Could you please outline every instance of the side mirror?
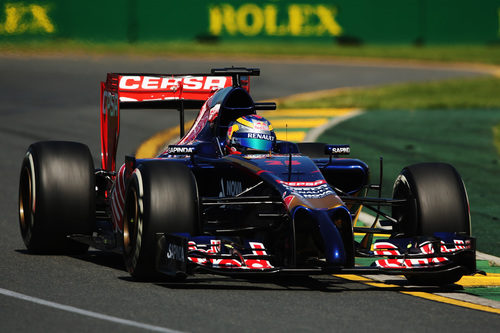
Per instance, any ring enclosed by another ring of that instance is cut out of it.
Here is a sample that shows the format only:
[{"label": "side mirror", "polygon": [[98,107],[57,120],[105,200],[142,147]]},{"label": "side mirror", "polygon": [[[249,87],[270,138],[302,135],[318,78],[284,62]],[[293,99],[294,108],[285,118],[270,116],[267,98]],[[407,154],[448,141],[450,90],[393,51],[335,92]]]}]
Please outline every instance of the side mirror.
[{"label": "side mirror", "polygon": [[276,144],[274,151],[277,153],[282,154],[297,154],[299,153],[299,149],[296,143],[291,142],[287,141],[277,141]]},{"label": "side mirror", "polygon": [[201,142],[195,145],[196,149],[195,150],[196,155],[204,157],[211,157],[215,158],[215,157],[219,156],[219,151],[215,142]]}]

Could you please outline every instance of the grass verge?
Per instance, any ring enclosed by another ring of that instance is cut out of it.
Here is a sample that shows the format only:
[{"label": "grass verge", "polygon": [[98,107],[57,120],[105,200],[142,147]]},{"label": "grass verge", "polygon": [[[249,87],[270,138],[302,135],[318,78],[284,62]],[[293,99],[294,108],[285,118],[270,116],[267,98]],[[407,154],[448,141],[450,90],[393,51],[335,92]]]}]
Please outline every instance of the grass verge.
[{"label": "grass verge", "polygon": [[389,85],[372,88],[353,88],[332,93],[315,99],[301,100],[286,100],[280,103],[280,108],[329,108],[333,107],[345,108],[380,109],[390,110],[405,109],[486,109],[500,108],[500,77],[487,77],[445,80],[420,83],[413,83]]},{"label": "grass verge", "polygon": [[375,58],[417,60],[445,62],[469,62],[489,64],[500,64],[500,45],[468,45],[438,46],[379,45],[341,46],[334,43],[320,42],[308,42],[252,41],[242,42],[224,41],[213,43],[206,43],[179,41],[163,42],[140,42],[131,44],[124,42],[108,42],[61,40],[46,40],[12,43],[0,41],[0,52],[35,53],[104,54],[119,54],[156,56],[177,55],[189,55],[198,56],[202,55],[225,56],[264,56],[275,57],[290,56],[330,58],[334,57],[349,58]]}]

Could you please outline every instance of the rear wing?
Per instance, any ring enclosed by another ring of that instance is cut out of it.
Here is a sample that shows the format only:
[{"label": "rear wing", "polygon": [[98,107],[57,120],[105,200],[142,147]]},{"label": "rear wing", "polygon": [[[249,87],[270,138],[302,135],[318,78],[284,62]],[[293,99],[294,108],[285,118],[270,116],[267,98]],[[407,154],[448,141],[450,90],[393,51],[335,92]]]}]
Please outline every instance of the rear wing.
[{"label": "rear wing", "polygon": [[207,99],[220,89],[232,86],[239,86],[249,91],[250,76],[257,76],[261,73],[259,69],[236,68],[212,69],[210,74],[151,74],[119,73],[108,73],[106,82],[101,82],[100,91],[101,166],[103,170],[114,172],[116,168],[116,157],[120,128],[120,110],[128,108],[148,109],[152,108],[161,109],[174,109],[180,111],[180,130],[181,138],[184,134],[184,109],[200,109]]}]

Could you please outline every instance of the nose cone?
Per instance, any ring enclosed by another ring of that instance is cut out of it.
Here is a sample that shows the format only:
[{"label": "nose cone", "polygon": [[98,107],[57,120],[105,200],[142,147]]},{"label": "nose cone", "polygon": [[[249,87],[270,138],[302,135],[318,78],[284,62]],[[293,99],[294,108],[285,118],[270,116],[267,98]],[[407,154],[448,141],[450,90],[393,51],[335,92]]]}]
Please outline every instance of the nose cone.
[{"label": "nose cone", "polygon": [[[322,237],[324,253],[326,260],[329,264],[335,264],[341,266],[346,264],[346,253],[343,240],[340,232],[330,217],[329,211],[325,210],[312,209],[304,207],[298,207],[293,214],[293,222],[295,226],[296,238],[298,239],[304,236],[300,233],[313,232],[314,227],[316,227]],[[302,226],[309,224],[310,228],[305,228]],[[300,248],[296,250],[299,252]]]}]

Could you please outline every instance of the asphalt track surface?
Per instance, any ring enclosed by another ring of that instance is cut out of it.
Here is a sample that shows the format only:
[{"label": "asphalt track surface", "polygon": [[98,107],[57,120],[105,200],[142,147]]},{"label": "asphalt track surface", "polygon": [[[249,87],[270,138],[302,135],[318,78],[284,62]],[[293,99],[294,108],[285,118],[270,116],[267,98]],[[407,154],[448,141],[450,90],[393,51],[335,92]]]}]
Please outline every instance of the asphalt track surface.
[{"label": "asphalt track surface", "polygon": [[[374,66],[351,63],[311,63],[287,61],[237,61],[178,59],[87,58],[81,57],[71,59],[34,57],[30,58],[0,57],[0,171],[2,175],[0,197],[1,212],[0,273],[0,332],[81,332],[100,331],[145,332],[150,330],[203,332],[238,331],[248,332],[267,331],[279,332],[302,331],[443,331],[496,331],[500,331],[500,316],[493,314],[431,301],[402,294],[393,289],[387,290],[331,276],[291,279],[273,279],[248,281],[208,275],[199,275],[185,283],[139,283],[131,281],[118,255],[92,251],[81,257],[35,255],[26,253],[19,231],[17,213],[18,174],[21,161],[27,147],[34,141],[54,139],[79,141],[88,144],[95,157],[95,166],[99,165],[99,130],[98,125],[99,81],[105,79],[105,72],[204,72],[213,66],[240,65],[261,67],[263,76],[252,81],[254,98],[265,99],[330,88],[477,75],[473,72],[432,68],[414,68],[402,66]],[[177,112],[127,111],[122,114],[119,162],[126,153],[133,153],[140,143],[154,133],[177,123]]]}]

